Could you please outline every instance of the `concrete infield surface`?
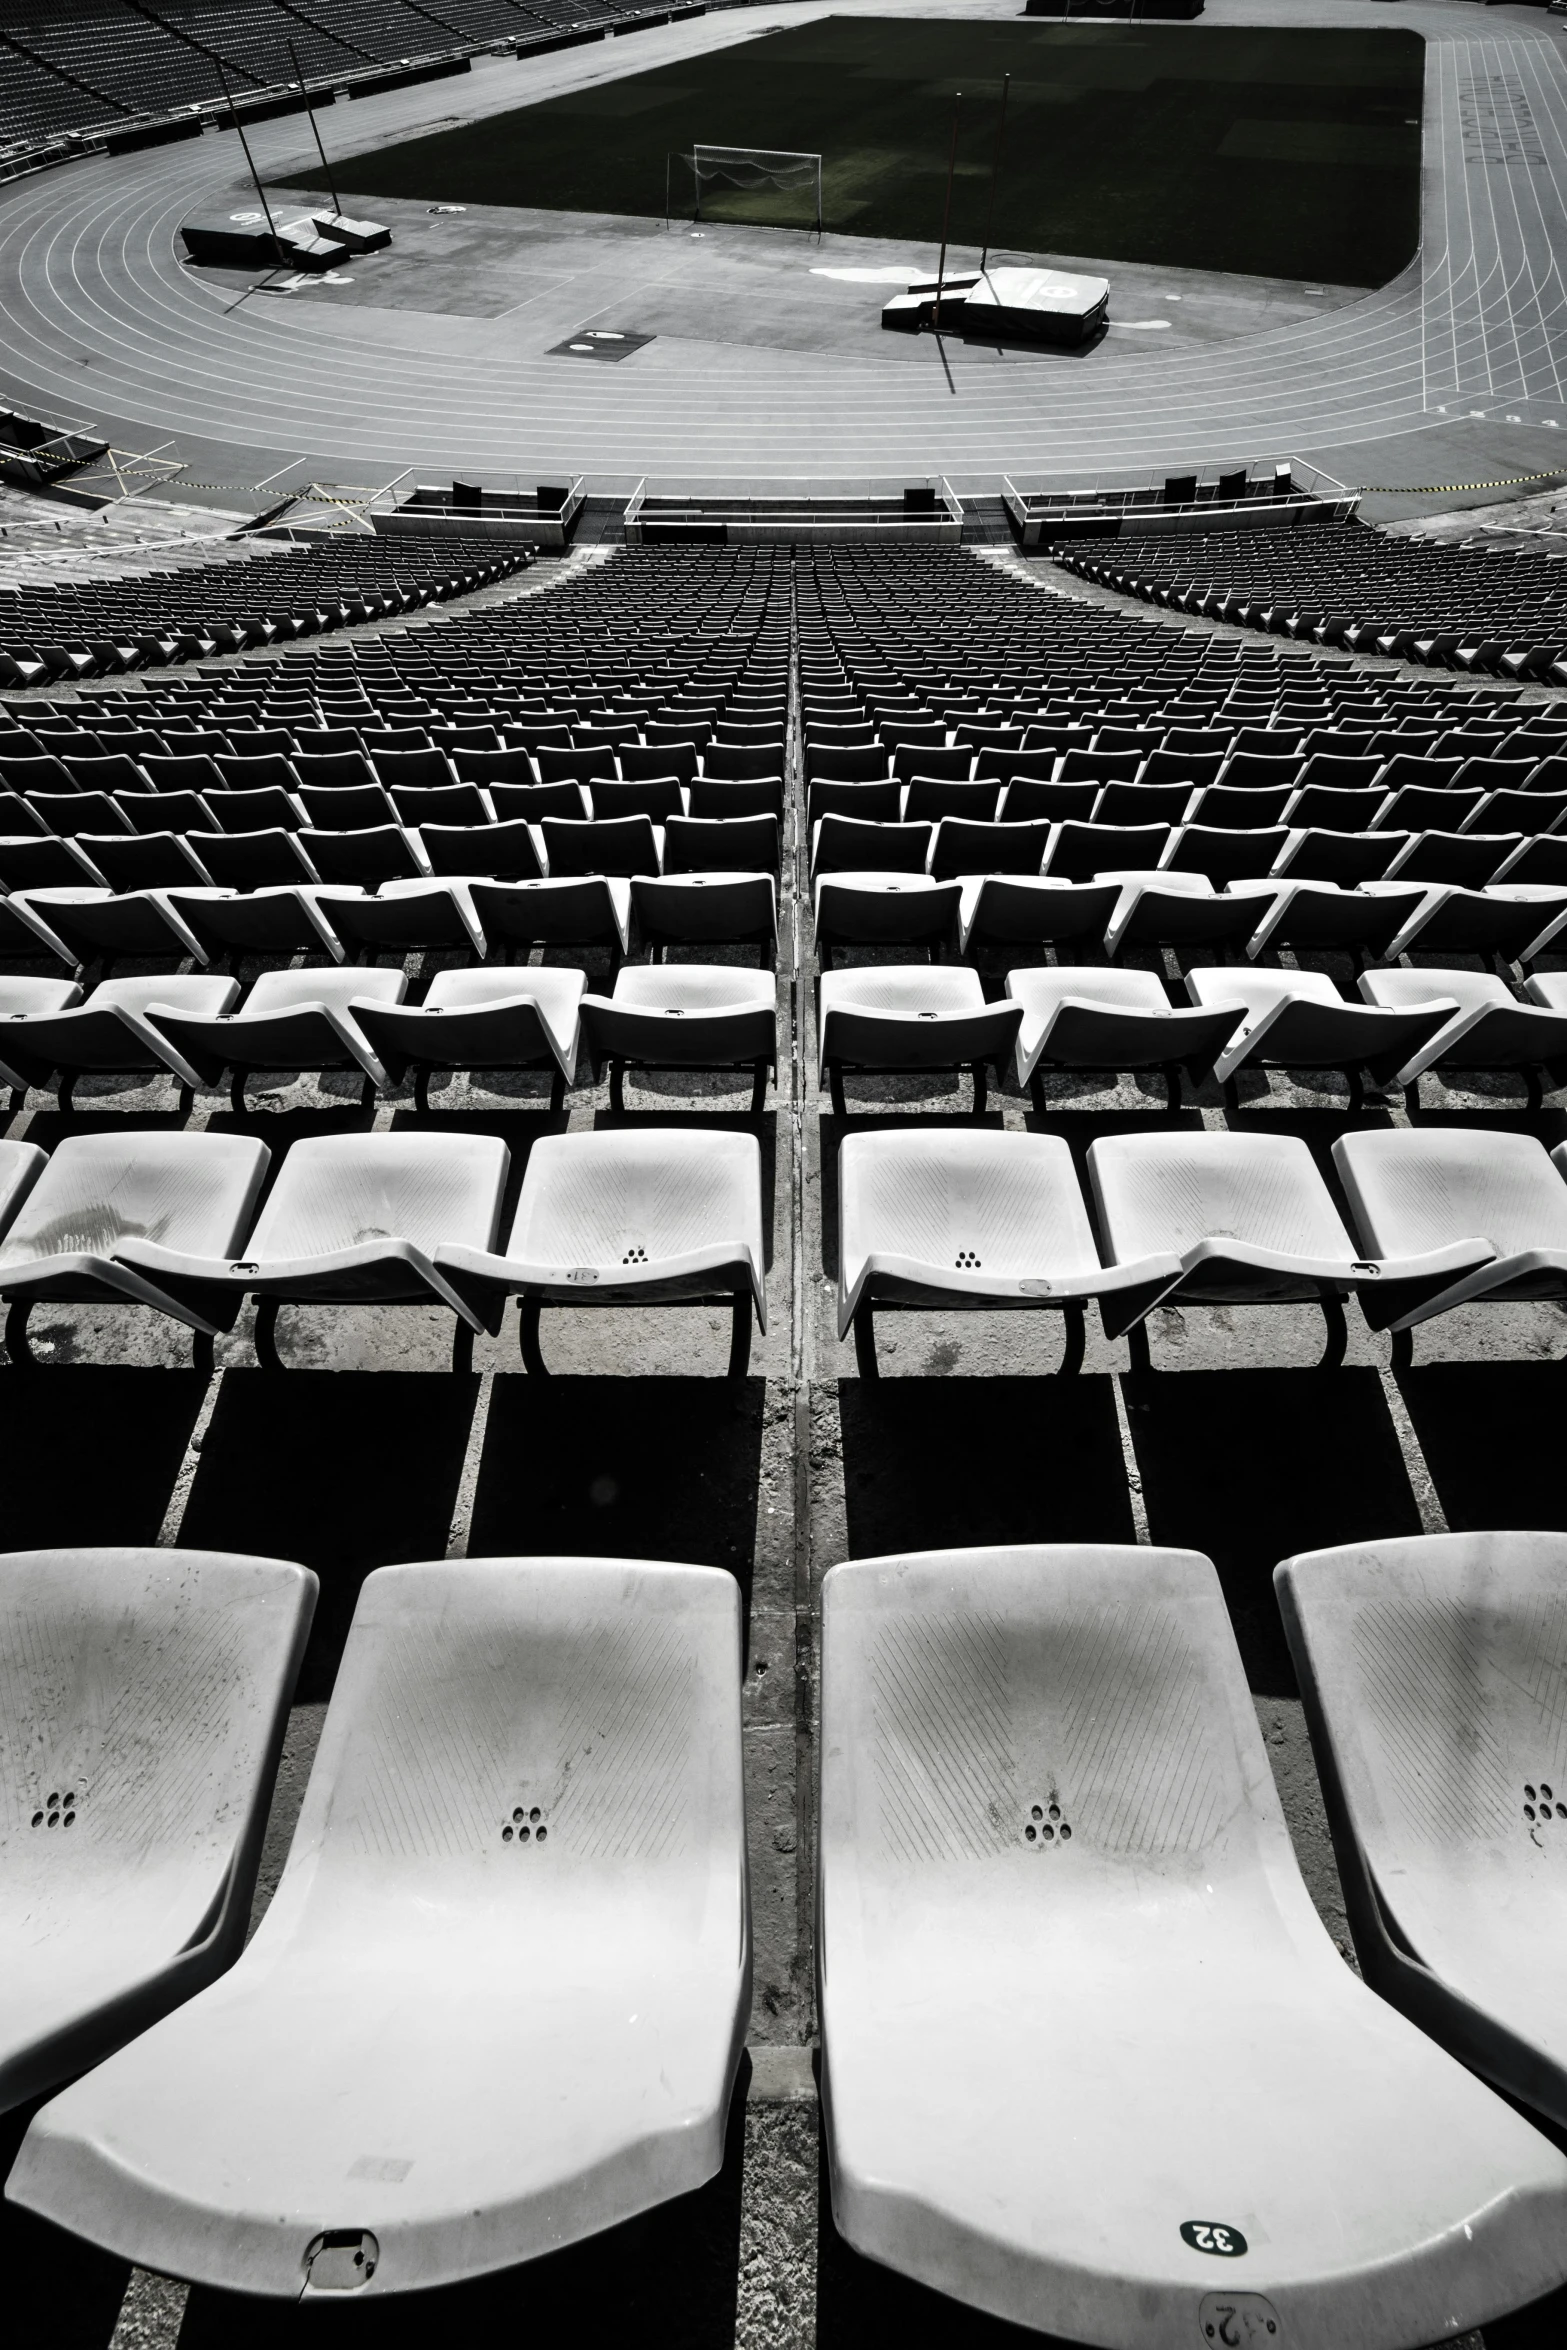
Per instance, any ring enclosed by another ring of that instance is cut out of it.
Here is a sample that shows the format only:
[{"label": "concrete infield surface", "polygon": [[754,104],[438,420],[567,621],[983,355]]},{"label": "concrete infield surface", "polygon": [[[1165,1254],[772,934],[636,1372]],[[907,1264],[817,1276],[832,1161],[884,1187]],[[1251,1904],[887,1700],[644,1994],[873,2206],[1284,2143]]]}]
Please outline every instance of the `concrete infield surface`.
[{"label": "concrete infield surface", "polygon": [[[926,239],[940,232],[956,93],[961,92],[951,226],[956,243],[984,240],[1004,76],[1011,76],[993,239],[1018,251],[1095,253],[1106,258],[1373,287],[1409,262],[1418,238],[1423,43],[1413,31],[1211,27],[1195,40],[1185,25],[830,18],[355,157],[336,173],[344,193],[663,217],[667,181],[676,216],[693,212],[692,143],[820,152],[825,227],[858,237]],[[805,229],[814,225],[815,187],[706,188],[700,208],[707,219]]]}]

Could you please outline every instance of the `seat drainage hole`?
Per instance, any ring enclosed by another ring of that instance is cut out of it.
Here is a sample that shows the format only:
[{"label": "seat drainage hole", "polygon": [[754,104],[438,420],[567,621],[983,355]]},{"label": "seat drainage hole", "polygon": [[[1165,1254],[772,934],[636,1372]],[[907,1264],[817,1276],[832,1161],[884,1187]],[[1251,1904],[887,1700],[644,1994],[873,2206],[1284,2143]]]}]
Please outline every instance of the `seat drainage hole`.
[{"label": "seat drainage hole", "polygon": [[958,1253],[955,1261],[957,1269],[970,1270],[981,1269],[982,1260],[974,1250],[963,1250]]},{"label": "seat drainage hole", "polygon": [[1030,1806],[1029,1815],[1023,1831],[1025,1842],[1036,1847],[1049,1844],[1069,1842],[1073,1836],[1071,1826],[1063,1819],[1060,1805],[1054,1800],[1045,1805],[1037,1803]]},{"label": "seat drainage hole", "polygon": [[638,1243],[625,1251],[621,1260],[623,1264],[639,1264],[648,1262],[647,1249]]},{"label": "seat drainage hole", "polygon": [[508,1821],[502,1824],[501,1841],[505,1844],[525,1845],[535,1842],[542,1845],[548,1838],[548,1830],[541,1807],[518,1804],[513,1810]]},{"label": "seat drainage hole", "polygon": [[1526,1820],[1537,1825],[1555,1818],[1567,1820],[1567,1803],[1554,1801],[1553,1787],[1542,1780],[1538,1785],[1525,1782],[1523,1811]]},{"label": "seat drainage hole", "polygon": [[72,1827],[76,1822],[79,1804],[86,1792],[73,1787],[53,1790],[39,1800],[31,1815],[30,1825],[34,1828]]}]

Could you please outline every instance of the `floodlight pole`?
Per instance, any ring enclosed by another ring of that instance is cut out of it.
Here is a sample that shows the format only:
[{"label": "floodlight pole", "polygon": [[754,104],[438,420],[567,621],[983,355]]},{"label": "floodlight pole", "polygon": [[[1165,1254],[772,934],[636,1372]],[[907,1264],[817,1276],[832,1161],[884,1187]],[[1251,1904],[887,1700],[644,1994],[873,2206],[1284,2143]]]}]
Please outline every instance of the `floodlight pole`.
[{"label": "floodlight pole", "polygon": [[950,210],[955,167],[955,160],[961,95],[960,91],[955,93],[941,247],[938,271],[937,293],[932,322],[933,330],[939,333],[950,220]]},{"label": "floodlight pole", "polygon": [[1001,167],[1010,73],[1004,74],[992,170],[984,247],[982,252],[981,277],[986,274],[993,224],[995,200]]},{"label": "floodlight pole", "polygon": [[290,38],[287,44],[297,83],[311,127],[331,196],[335,216],[342,218],[342,208],[329,163],[294,44]]},{"label": "floodlight pole", "polygon": [[276,228],[267,198],[230,91],[222,61],[213,55],[224,97],[253,181],[279,260],[282,256]]}]

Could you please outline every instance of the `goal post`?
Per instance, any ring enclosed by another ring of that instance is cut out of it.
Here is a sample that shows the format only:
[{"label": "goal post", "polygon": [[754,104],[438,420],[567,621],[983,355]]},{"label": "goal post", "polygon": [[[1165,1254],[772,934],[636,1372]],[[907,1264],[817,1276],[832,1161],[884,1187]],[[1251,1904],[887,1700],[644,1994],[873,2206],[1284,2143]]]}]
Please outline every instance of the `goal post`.
[{"label": "goal post", "polygon": [[701,219],[704,193],[725,187],[747,192],[768,189],[780,191],[808,190],[813,200],[814,231],[819,241],[822,235],[822,158],[820,152],[766,149],[694,143],[690,149],[666,158],[666,225],[670,217],[674,168],[677,163],[690,179],[693,221]]}]

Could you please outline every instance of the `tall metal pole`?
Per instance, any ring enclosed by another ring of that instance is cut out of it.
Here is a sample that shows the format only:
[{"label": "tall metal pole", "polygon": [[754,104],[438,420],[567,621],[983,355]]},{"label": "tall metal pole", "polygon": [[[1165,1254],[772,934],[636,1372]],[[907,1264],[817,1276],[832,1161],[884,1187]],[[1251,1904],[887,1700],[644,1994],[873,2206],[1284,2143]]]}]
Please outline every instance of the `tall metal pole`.
[{"label": "tall metal pole", "polygon": [[938,271],[937,296],[932,320],[933,330],[939,333],[950,220],[950,214],[961,96],[960,91],[955,94],[940,256]]},{"label": "tall metal pole", "polygon": [[331,196],[335,216],[342,217],[342,208],[329,163],[294,44],[290,38],[287,44],[294,68],[297,85],[302,96]]},{"label": "tall metal pole", "polygon": [[215,57],[221,87],[257,193],[280,262],[282,258],[282,250],[278,239],[276,227],[264,189],[240,121],[221,61]]},{"label": "tall metal pole", "polygon": [[1010,75],[1009,71],[1004,76],[993,160],[985,238],[981,264],[981,276],[985,274],[988,263],[988,255],[993,225],[995,201],[1001,166]]}]

